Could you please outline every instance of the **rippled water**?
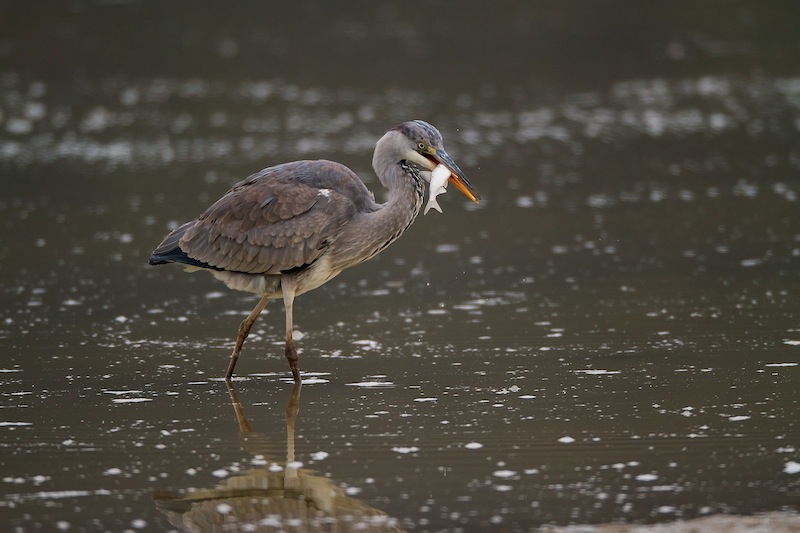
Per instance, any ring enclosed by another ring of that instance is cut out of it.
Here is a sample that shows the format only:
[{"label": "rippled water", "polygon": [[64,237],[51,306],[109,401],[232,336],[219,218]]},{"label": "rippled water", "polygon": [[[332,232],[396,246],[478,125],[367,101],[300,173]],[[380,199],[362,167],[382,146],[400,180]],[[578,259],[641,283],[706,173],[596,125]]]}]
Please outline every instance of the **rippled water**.
[{"label": "rippled water", "polygon": [[[9,4],[0,54],[10,65],[0,73],[0,272],[0,346],[1,524],[9,530],[209,530],[213,524],[233,530],[528,531],[546,524],[658,523],[719,513],[797,512],[799,484],[800,260],[800,77],[790,60],[799,43],[784,11],[742,2],[733,15],[628,6],[634,22],[620,12],[575,12],[509,3],[488,17],[482,9],[460,14],[454,28],[472,30],[472,43],[394,4],[350,15],[325,4],[306,4],[269,22],[251,5],[223,14],[204,2],[193,18],[177,6],[159,11],[140,2],[63,4],[58,18]],[[256,303],[251,296],[230,292],[207,275],[145,266],[147,255],[170,227],[196,216],[237,180],[269,164],[304,158],[328,158],[348,164],[380,195],[369,165],[375,140],[397,121],[425,117],[442,131],[448,150],[486,198],[478,207],[453,193],[440,198],[445,214],[428,213],[385,253],[297,300],[295,311],[304,386],[293,392],[282,348],[283,306],[274,301],[253,328],[229,390],[222,377],[238,323]],[[440,50],[438,70],[420,67],[430,48]],[[298,27],[309,34],[307,47],[291,33]]]}]

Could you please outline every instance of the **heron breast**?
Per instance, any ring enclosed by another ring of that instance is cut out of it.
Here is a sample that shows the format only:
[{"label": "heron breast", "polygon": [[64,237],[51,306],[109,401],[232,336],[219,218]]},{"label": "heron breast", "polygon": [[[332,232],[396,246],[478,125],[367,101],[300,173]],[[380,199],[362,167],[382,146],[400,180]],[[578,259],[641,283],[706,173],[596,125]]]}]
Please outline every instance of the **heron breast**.
[{"label": "heron breast", "polygon": [[324,254],[308,268],[296,274],[291,274],[296,276],[297,282],[297,290],[296,294],[299,295],[314,289],[322,285],[340,273],[341,269],[334,266],[328,254]]}]

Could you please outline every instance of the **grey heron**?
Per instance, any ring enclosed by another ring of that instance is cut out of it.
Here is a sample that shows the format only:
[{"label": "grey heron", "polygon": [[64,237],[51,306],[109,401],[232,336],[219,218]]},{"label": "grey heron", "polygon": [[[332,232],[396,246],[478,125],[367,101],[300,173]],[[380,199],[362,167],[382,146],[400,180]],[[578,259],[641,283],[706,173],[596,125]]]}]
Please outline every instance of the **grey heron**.
[{"label": "grey heron", "polygon": [[149,264],[180,263],[190,270],[205,269],[232,289],[253,293],[261,297],[253,310],[241,323],[226,374],[226,380],[230,381],[244,342],[257,318],[272,298],[284,299],[286,335],[285,352],[295,383],[300,382],[297,352],[293,340],[293,305],[295,297],[321,286],[345,269],[370,259],[400,237],[416,218],[423,203],[426,181],[430,181],[431,170],[441,164],[451,171],[449,181],[476,203],[481,199],[478,192],[444,149],[440,132],[425,121],[415,120],[402,123],[386,132],[376,145],[372,165],[380,181],[389,190],[386,203],[376,203],[373,195],[353,171],[338,163],[323,160],[290,162],[264,169],[236,184],[198,218],[173,229],[150,255]]}]

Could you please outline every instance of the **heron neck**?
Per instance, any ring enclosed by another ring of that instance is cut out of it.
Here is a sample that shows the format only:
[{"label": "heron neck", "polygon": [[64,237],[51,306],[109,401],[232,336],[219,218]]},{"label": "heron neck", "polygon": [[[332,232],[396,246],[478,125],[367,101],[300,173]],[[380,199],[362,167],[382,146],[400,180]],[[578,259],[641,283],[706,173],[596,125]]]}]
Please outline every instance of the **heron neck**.
[{"label": "heron neck", "polygon": [[413,222],[420,211],[424,196],[424,181],[415,167],[403,161],[391,167],[383,177],[383,182],[389,190],[387,201],[371,212],[363,213],[357,222],[350,225],[342,247],[342,259],[355,264],[366,261],[383,250],[403,234]]},{"label": "heron neck", "polygon": [[402,161],[390,168],[389,175],[383,179],[389,190],[387,202],[376,213],[377,217],[385,231],[385,236],[394,236],[394,240],[406,230],[419,214],[425,194],[424,180],[420,175],[417,167],[404,161]]}]

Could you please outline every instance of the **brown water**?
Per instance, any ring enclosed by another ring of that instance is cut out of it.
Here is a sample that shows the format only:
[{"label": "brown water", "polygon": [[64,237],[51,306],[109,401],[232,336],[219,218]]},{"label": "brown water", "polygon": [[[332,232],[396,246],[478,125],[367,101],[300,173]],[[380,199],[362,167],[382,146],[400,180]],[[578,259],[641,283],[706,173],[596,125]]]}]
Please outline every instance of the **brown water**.
[{"label": "brown water", "polygon": [[[664,522],[719,513],[796,512],[800,495],[800,148],[800,42],[796,2],[648,6],[624,3],[475,4],[313,3],[294,5],[74,1],[47,3],[0,2],[0,272],[2,276],[0,395],[0,522],[3,530],[179,530],[225,523],[225,530],[292,530],[528,531],[547,524]],[[305,386],[294,396],[282,347],[281,302],[271,303],[245,347],[232,391],[221,380],[239,320],[255,305],[254,297],[229,291],[207,275],[145,266],[148,254],[171,226],[195,217],[237,180],[267,165],[303,158],[329,158],[349,165],[380,195],[370,164],[372,146],[385,129],[411,118],[424,118],[441,129],[449,152],[486,198],[478,207],[456,193],[441,198],[444,214],[430,212],[384,254],[300,298],[294,307]]]}]

